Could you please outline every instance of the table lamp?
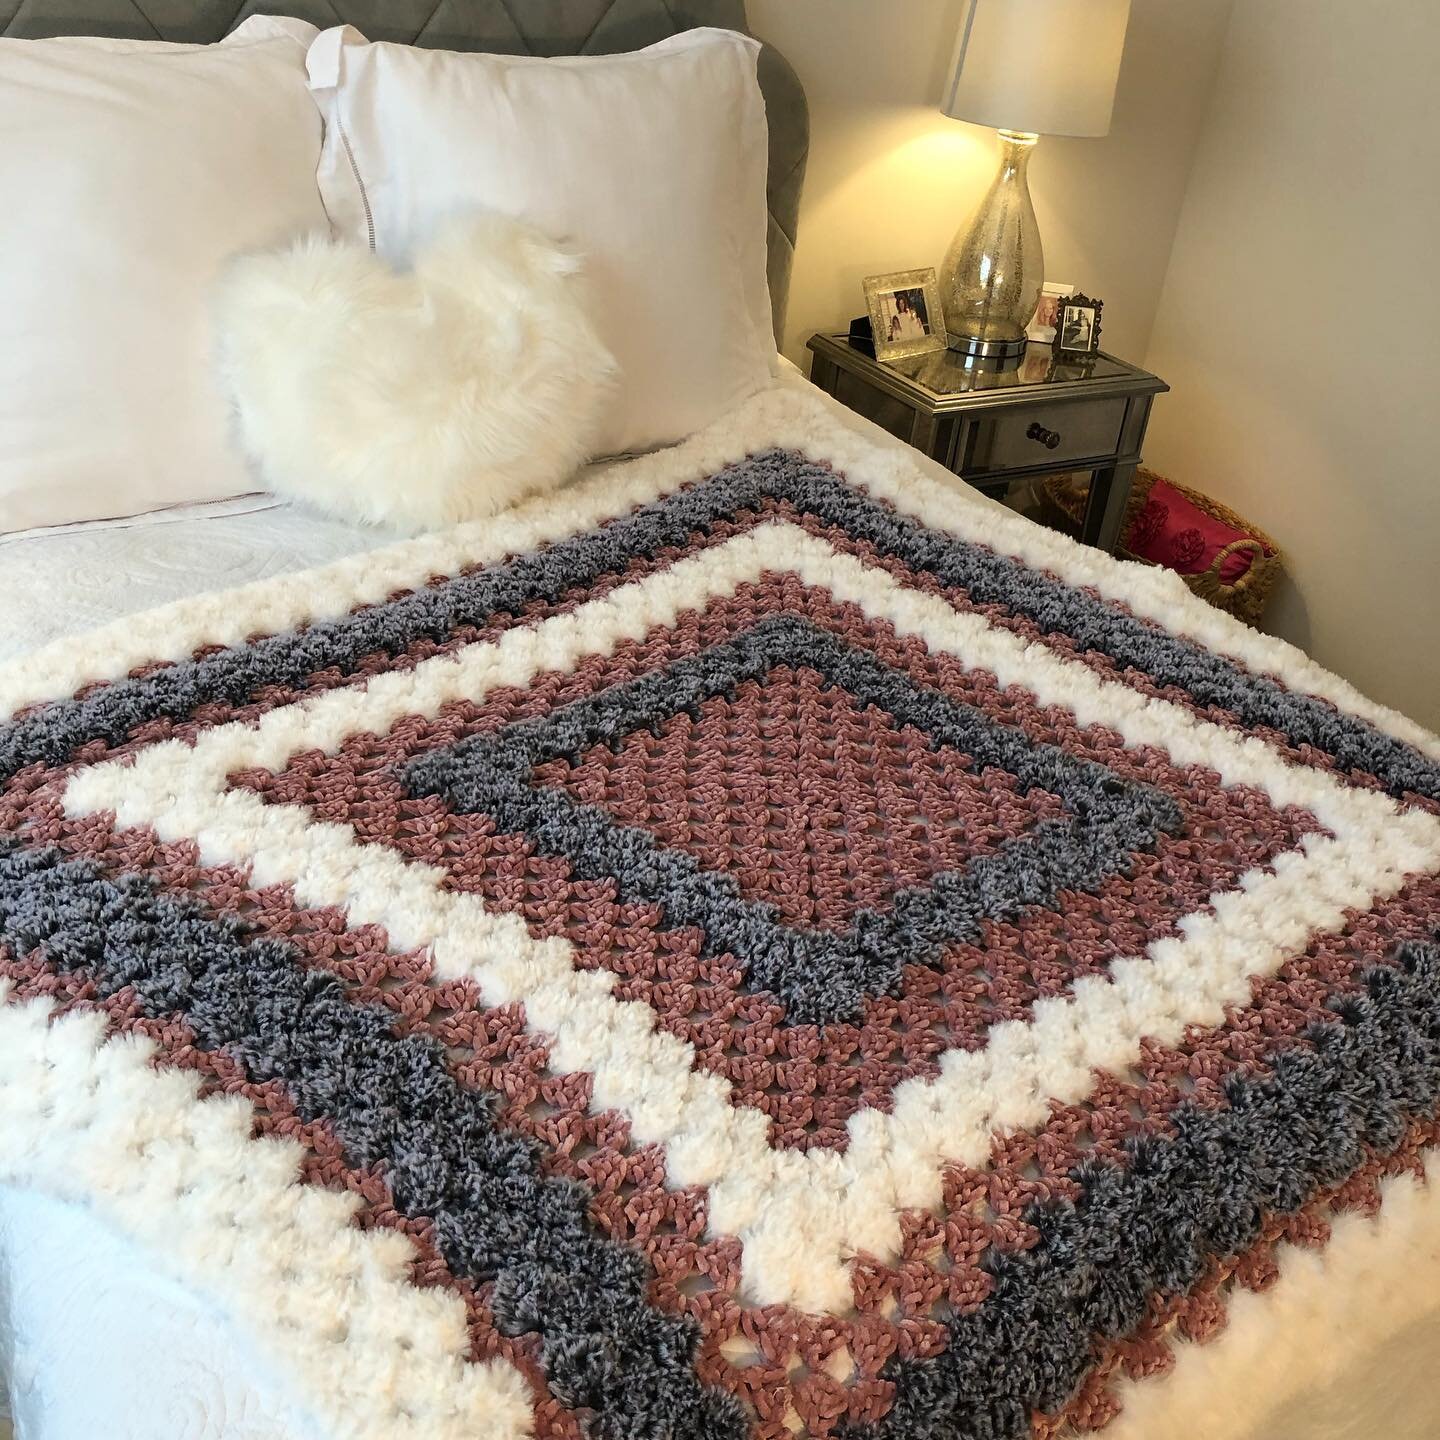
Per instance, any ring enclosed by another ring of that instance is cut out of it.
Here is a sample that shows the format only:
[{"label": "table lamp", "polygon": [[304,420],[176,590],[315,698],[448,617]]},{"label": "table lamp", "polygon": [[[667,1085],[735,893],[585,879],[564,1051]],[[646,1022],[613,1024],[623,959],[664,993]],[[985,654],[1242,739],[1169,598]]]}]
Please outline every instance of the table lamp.
[{"label": "table lamp", "polygon": [[1001,148],[1000,169],[968,228],[959,231],[948,249],[939,278],[950,348],[972,357],[1007,363],[1025,354],[1026,330],[1037,307],[1045,278],[1042,244],[1026,178],[1029,154],[1041,134],[1098,138],[1108,132],[1131,0],[969,0],[951,76],[941,108],[950,117],[998,128]]}]

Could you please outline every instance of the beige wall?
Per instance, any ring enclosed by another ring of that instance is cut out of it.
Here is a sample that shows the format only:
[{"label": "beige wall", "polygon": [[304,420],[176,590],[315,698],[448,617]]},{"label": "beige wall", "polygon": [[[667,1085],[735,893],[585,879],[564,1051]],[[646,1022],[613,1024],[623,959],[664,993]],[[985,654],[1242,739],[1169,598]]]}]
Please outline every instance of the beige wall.
[{"label": "beige wall", "polygon": [[[835,327],[864,311],[860,280],[868,274],[940,262],[950,239],[988,185],[995,168],[994,132],[947,119],[936,109],[963,7],[962,0],[747,0],[753,30],[785,53],[806,87],[812,110],[812,142],[784,350],[803,364],[805,339],[815,330]],[[1105,299],[1104,345],[1138,362],[1148,341],[1183,189],[1232,0],[1135,0],[1111,135],[1105,140],[1044,139],[1032,160],[1031,180],[1051,278],[1070,282]]]},{"label": "beige wall", "polygon": [[1268,625],[1371,694],[1440,729],[1440,404],[1440,274],[1440,105],[1433,66],[1440,51],[1440,5],[1434,0],[1242,0],[1236,8],[1186,197],[1147,362],[1176,387],[1156,408],[1147,454],[1154,464],[1225,499],[1272,533],[1284,547],[1292,575],[1267,618]]},{"label": "beige wall", "polygon": [[[1230,502],[1280,539],[1291,569],[1267,624],[1373,695],[1440,729],[1440,652],[1432,633],[1440,608],[1440,405],[1440,326],[1434,256],[1440,223],[1440,113],[1433,71],[1440,44],[1440,0],[1239,0],[1164,0],[1135,0],[1111,136],[1101,141],[1045,139],[1031,170],[1050,278],[1071,281],[1106,300],[1104,345],[1159,372],[1175,388],[1157,402],[1146,459]],[[812,146],[784,351],[803,365],[805,337],[862,312],[861,280],[868,273],[937,263],[993,173],[992,133],[946,119],[935,109],[964,0],[747,0],[752,26],[794,63],[811,99]]]}]

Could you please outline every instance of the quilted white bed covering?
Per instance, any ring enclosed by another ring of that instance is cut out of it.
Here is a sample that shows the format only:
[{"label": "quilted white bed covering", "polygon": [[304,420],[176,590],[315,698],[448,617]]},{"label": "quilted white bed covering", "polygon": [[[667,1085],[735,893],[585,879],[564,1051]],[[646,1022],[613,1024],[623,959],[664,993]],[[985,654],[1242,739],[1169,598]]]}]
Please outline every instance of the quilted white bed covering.
[{"label": "quilted white bed covering", "polygon": [[97,528],[53,530],[18,536],[0,543],[0,661],[25,653],[59,636],[90,629],[125,614],[136,613],[170,601],[304,568],[388,542],[390,536],[314,515],[289,505],[275,505],[245,513],[219,513],[206,507],[193,507]]},{"label": "quilted white bed covering", "polygon": [[[226,1318],[152,1270],[144,1255],[90,1214],[68,1203],[0,1187],[0,1440],[7,1440],[5,1393],[8,1378],[16,1440],[308,1440],[316,1433],[299,1396],[289,1395]],[[1440,1430],[1440,1297],[1417,1295],[1406,1268],[1423,1275],[1440,1258],[1440,1168],[1432,1166],[1432,1184],[1387,1199],[1383,1225],[1359,1217],[1319,1255],[1293,1251],[1276,1288],[1231,1316],[1229,1330],[1205,1346],[1181,1345],[1173,1372],[1131,1389],[1124,1416],[1104,1433],[1114,1440],[1431,1440]],[[388,536],[279,505],[245,514],[178,514],[85,532],[49,533],[0,545],[0,660],[32,650],[47,640],[170,601],[317,564],[386,543]],[[875,439],[884,432],[837,406],[836,420]],[[1307,1354],[1276,1340],[1287,1330],[1306,1337]],[[924,466],[955,483],[940,466]],[[1266,1308],[1278,1302],[1288,1319]]]},{"label": "quilted white bed covering", "polygon": [[[395,541],[394,534],[330,519],[292,504],[245,496],[232,504],[181,507],[124,521],[35,531],[0,540],[0,663],[36,649],[55,638],[92,629],[127,614],[136,614],[185,597],[231,588],[279,574],[302,570]],[[897,444],[874,425],[837,405],[836,418],[864,433]],[[808,385],[796,366],[779,356],[780,384]],[[954,484],[949,472],[927,461],[927,466]],[[975,503],[994,504],[974,493]]]},{"label": "quilted white bed covering", "polygon": [[10,1371],[16,1436],[44,1440],[272,1440],[302,1440],[314,1433],[303,1411],[287,1402],[277,1381],[232,1326],[181,1287],[157,1275],[132,1246],[77,1206],[0,1186],[0,1362]]}]

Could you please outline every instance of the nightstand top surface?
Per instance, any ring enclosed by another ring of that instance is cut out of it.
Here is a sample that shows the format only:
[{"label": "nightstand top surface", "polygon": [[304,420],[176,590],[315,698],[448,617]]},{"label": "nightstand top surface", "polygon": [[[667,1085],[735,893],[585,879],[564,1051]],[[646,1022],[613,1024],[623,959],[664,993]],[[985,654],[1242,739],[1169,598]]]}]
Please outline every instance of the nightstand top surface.
[{"label": "nightstand top surface", "polygon": [[807,347],[898,396],[936,411],[1001,400],[1039,399],[1061,387],[1075,387],[1089,394],[1100,390],[1159,393],[1169,387],[1152,374],[1102,352],[1080,360],[1055,361],[1050,343],[1031,342],[1019,367],[1000,371],[969,364],[958,352],[943,350],[882,362],[848,343],[848,336],[820,333],[811,337]]}]

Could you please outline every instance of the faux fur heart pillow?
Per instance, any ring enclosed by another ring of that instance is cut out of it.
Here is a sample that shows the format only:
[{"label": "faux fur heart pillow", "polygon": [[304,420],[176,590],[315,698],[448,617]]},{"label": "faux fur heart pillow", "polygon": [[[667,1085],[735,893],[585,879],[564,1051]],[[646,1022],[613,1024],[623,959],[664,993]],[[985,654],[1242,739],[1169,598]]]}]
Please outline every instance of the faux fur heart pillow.
[{"label": "faux fur heart pillow", "polygon": [[578,257],[533,228],[506,217],[484,214],[453,223],[415,256],[409,273],[398,273],[366,249],[311,237],[282,252],[243,257],[221,283],[219,318],[221,370],[235,407],[242,441],[273,491],[347,519],[415,531],[485,517],[531,494],[562,484],[590,456],[617,368],[589,322]]}]

